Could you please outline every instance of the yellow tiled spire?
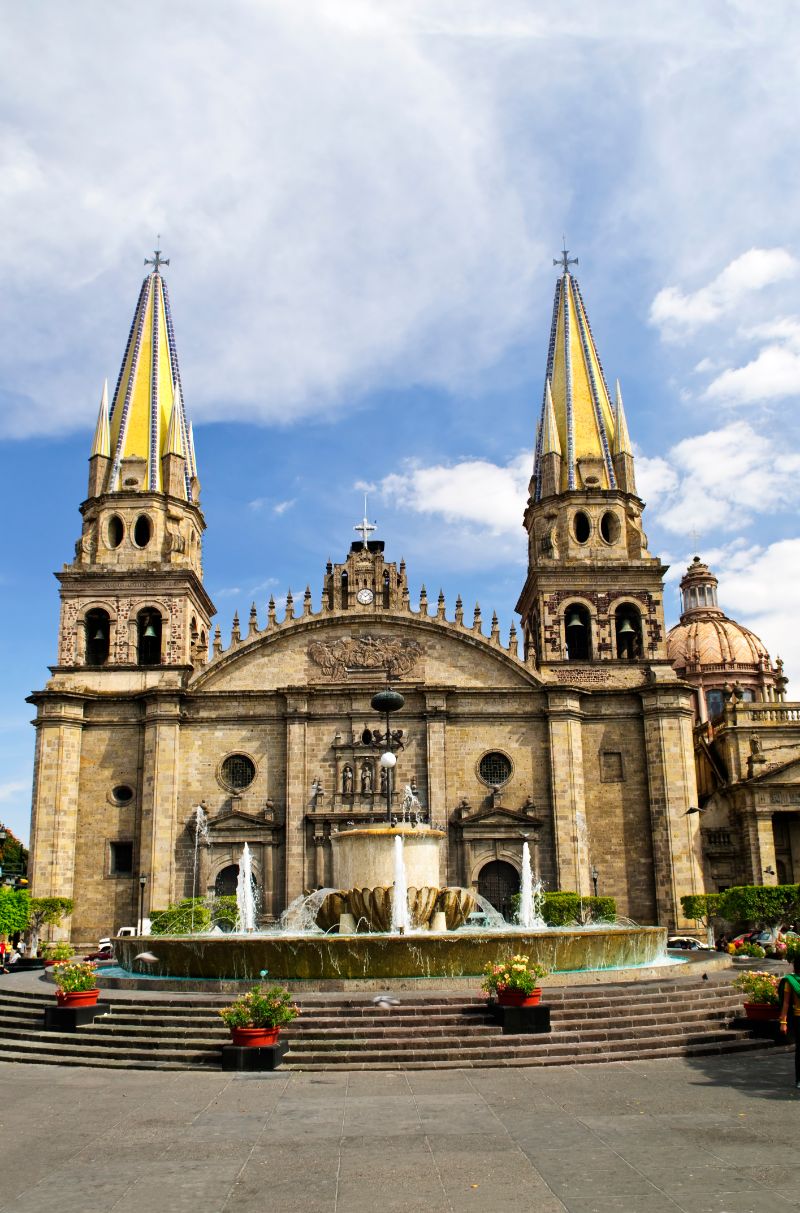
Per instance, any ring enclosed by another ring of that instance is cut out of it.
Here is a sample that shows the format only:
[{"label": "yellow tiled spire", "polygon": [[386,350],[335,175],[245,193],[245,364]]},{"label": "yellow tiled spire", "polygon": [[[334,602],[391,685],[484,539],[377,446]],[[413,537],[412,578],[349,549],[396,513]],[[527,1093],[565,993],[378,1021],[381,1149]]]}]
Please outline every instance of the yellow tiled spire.
[{"label": "yellow tiled spire", "polygon": [[548,414],[552,412],[562,459],[560,491],[618,488],[612,459],[616,429],[614,411],[578,284],[569,267],[576,263],[564,249],[561,259],[553,263],[562,265],[562,273],[556,285],[546,372],[546,380],[535,465],[537,483],[541,475],[541,457],[545,452],[543,440],[551,425]]},{"label": "yellow tiled spire", "polygon": [[185,456],[180,420],[180,393],[178,390],[170,416],[165,445],[164,453],[178,456],[182,458]]},{"label": "yellow tiled spire", "polygon": [[[171,416],[176,413],[176,425],[181,445],[181,455],[185,453],[188,430],[180,387],[180,376],[167,288],[159,267],[165,263],[157,252],[153,261],[154,269],[143,281],[116,388],[110,414],[110,436],[113,461],[109,485],[111,491],[118,489],[122,460],[132,456],[144,459],[147,464],[145,491],[163,491],[161,459],[168,449]],[[189,498],[189,474],[187,469],[185,493]]]},{"label": "yellow tiled spire", "polygon": [[98,455],[110,458],[111,454],[108,398],[108,383],[106,379],[104,383],[90,458]]}]

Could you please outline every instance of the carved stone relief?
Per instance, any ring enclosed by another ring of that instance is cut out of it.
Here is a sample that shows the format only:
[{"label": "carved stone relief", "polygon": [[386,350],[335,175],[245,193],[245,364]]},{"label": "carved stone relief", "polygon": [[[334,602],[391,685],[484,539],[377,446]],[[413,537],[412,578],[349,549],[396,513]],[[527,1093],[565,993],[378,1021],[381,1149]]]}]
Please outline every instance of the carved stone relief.
[{"label": "carved stone relief", "polygon": [[309,657],[327,677],[343,679],[351,672],[385,670],[395,676],[404,676],[413,669],[423,651],[422,646],[413,640],[384,636],[365,635],[357,637],[347,637],[328,642],[315,641],[308,646],[307,652]]}]

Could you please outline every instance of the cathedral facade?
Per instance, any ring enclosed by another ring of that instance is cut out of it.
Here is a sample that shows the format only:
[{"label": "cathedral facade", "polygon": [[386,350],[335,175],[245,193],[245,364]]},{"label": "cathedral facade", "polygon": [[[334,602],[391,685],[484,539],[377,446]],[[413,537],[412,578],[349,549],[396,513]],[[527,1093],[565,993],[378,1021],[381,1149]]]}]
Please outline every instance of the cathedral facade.
[{"label": "cathedral facade", "polygon": [[[339,562],[319,567],[321,591],[258,618],[255,606],[224,645],[203,580],[202,543],[205,526],[193,437],[184,405],[168,292],[159,257],[143,282],[113,398],[103,397],[89,463],[89,483],[74,558],[57,574],[62,598],[57,661],[43,690],[35,693],[37,739],[31,845],[33,893],[73,897],[76,910],[63,932],[85,943],[138,919],[185,896],[233,890],[243,843],[249,843],[264,921],[274,920],[299,893],[338,884],[332,838],[339,829],[398,816],[408,788],[428,821],[447,833],[441,883],[473,887],[505,910],[518,885],[523,840],[547,888],[613,895],[620,913],[643,923],[681,926],[680,896],[705,888],[693,740],[695,692],[674,670],[667,651],[661,562],[649,552],[622,396],[608,390],[581,293],[565,253],[557,283],[529,497],[521,520],[528,534],[528,573],[517,604],[521,624],[502,640],[496,620],[410,592],[408,573],[364,527]],[[383,728],[369,701],[388,682],[403,694],[394,777],[386,775],[370,737]],[[195,869],[192,821],[198,804],[208,815],[210,840]]]}]

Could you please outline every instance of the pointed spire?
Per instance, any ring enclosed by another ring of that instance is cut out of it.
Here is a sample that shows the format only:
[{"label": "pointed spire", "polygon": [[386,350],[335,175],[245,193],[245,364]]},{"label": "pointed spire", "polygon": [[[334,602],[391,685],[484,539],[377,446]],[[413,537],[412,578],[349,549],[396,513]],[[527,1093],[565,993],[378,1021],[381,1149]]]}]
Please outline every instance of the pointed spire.
[{"label": "pointed spire", "polygon": [[421,587],[419,601],[419,614],[427,616],[428,612],[428,601],[426,588],[424,584]]},{"label": "pointed spire", "polygon": [[98,455],[107,458],[111,457],[108,395],[108,383],[107,378],[104,383],[90,458]]},{"label": "pointed spire", "polygon": [[303,606],[303,613],[304,617],[310,616],[312,613],[312,596],[310,586],[307,585],[304,593]]},{"label": "pointed spire", "polygon": [[294,620],[294,599],[290,588],[286,596],[286,600],[284,622]]},{"label": "pointed spire", "polygon": [[274,627],[276,624],[276,606],[274,596],[271,594],[268,605],[268,620],[267,627]]},{"label": "pointed spire", "polygon": [[619,380],[617,378],[616,383],[615,418],[615,428],[613,450],[613,455],[624,454],[632,455],[633,451],[630,439]]},{"label": "pointed spire", "polygon": [[231,645],[239,642],[241,638],[240,633],[240,624],[238,612],[234,613],[231,635]]},{"label": "pointed spire", "polygon": [[442,589],[440,589],[437,602],[437,619],[444,620],[446,616],[446,602],[444,593]]},{"label": "pointed spire", "polygon": [[499,645],[499,620],[496,611],[494,611],[492,617],[491,623],[490,640]]},{"label": "pointed spire", "polygon": [[221,629],[219,625],[216,625],[214,630],[213,645],[212,651],[214,657],[221,655],[222,651]]},{"label": "pointed spire", "polygon": [[508,646],[508,651],[512,656],[517,657],[518,655],[518,642],[517,631],[514,623],[512,620],[510,627]]},{"label": "pointed spire", "polygon": [[553,404],[550,380],[548,378],[546,385],[545,398],[539,438],[539,447],[541,455],[552,454],[562,455],[561,446]]},{"label": "pointed spire", "polygon": [[167,285],[160,272],[160,266],[169,263],[156,256],[153,271],[143,280],[110,411],[110,447],[113,457],[109,486],[112,491],[119,489],[123,460],[135,460],[145,473],[139,478],[142,491],[164,491],[162,461],[163,455],[180,453],[188,461],[180,494],[189,499],[191,491],[191,477],[196,475],[193,445],[185,414]]},{"label": "pointed spire", "polygon": [[456,599],[455,616],[455,623],[459,626],[463,626],[464,615],[462,598],[459,594]]},{"label": "pointed spire", "polygon": [[258,626],[257,609],[254,601],[251,605],[250,611],[248,633],[251,637],[257,634],[258,630]]},{"label": "pointed spire", "polygon": [[539,434],[534,469],[536,499],[543,497],[543,459],[548,455],[562,455],[557,492],[588,488],[613,489],[617,487],[611,447],[615,428],[613,408],[578,283],[568,268],[578,262],[564,254],[556,263],[563,268],[556,285]]},{"label": "pointed spire", "polygon": [[479,603],[476,602],[473,617],[473,626],[472,630],[480,634],[482,631],[482,626],[481,609]]}]

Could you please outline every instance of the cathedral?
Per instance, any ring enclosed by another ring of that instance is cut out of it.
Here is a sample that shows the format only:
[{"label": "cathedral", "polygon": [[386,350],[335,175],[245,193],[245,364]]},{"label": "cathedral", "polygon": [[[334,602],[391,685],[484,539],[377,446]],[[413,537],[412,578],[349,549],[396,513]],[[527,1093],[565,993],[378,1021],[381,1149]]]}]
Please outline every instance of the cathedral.
[{"label": "cathedral", "polygon": [[[646,925],[685,926],[679,898],[740,879],[800,872],[794,770],[773,771],[772,738],[785,740],[782,672],[745,628],[736,633],[750,655],[712,672],[697,629],[710,628],[728,659],[735,625],[716,607],[716,581],[705,565],[691,566],[683,587],[685,614],[668,638],[664,621],[662,564],[649,550],[622,395],[609,392],[578,282],[565,251],[557,278],[529,495],[521,521],[528,535],[528,572],[516,606],[520,621],[504,642],[496,622],[421,595],[412,604],[408,571],[364,523],[357,539],[313,576],[322,589],[260,619],[254,606],[244,627],[236,618],[226,647],[203,582],[202,547],[205,528],[193,434],[185,406],[169,297],[159,252],[142,284],[113,397],[104,392],[89,461],[88,490],[73,559],[58,573],[61,603],[57,661],[43,690],[33,693],[37,733],[31,843],[32,892],[75,899],[74,913],[61,932],[79,943],[92,941],[187,896],[234,891],[243,844],[248,842],[265,924],[304,891],[338,885],[332,836],[341,828],[399,817],[411,793],[423,818],[446,833],[441,883],[473,887],[503,910],[518,887],[523,840],[547,888],[613,895],[619,913]],[[405,698],[394,720],[398,757],[394,773],[381,768],[372,736],[383,727],[370,698],[388,684]],[[209,839],[194,865],[197,805],[207,813]],[[772,817],[795,822],[781,833]]]}]

